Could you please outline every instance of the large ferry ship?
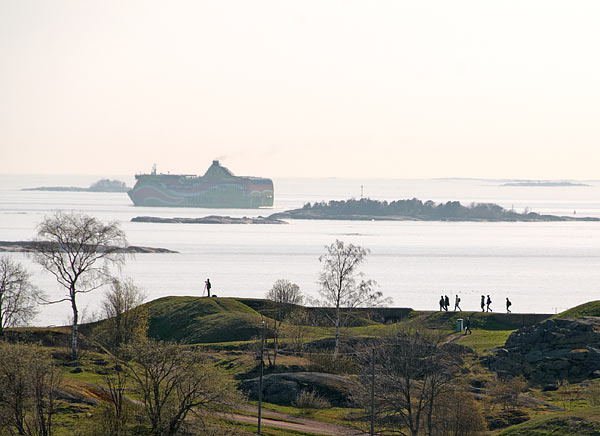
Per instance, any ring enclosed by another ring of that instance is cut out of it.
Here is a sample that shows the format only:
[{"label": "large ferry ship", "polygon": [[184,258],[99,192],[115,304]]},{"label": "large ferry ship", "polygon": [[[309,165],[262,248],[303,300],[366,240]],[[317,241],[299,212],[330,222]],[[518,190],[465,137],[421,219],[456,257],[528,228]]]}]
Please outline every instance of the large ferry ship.
[{"label": "large ferry ship", "polygon": [[273,180],[267,178],[255,177],[236,176],[226,168],[220,165],[218,160],[214,160],[212,164],[203,176],[189,175],[157,174],[155,165],[150,174],[139,174],[135,176],[136,180],[135,186],[127,192],[135,206],[168,207],[230,208],[256,208],[273,206],[274,194]]}]

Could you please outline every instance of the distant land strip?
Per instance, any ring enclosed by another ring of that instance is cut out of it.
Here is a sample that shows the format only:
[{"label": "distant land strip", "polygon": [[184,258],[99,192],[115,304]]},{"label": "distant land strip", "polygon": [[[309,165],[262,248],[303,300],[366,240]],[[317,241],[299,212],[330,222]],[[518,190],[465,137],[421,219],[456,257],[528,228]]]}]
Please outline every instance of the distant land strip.
[{"label": "distant land strip", "polygon": [[276,218],[268,217],[245,217],[239,218],[227,216],[220,216],[213,215],[197,218],[166,218],[146,216],[139,216],[131,219],[132,222],[161,223],[174,223],[197,224],[287,224],[287,222]]},{"label": "distant land strip", "polygon": [[518,187],[589,187],[592,185],[582,183],[568,182],[539,181],[523,181],[521,182],[513,182],[505,183],[499,186],[504,186],[511,187],[509,186]]},{"label": "distant land strip", "polygon": [[358,200],[354,199],[324,202],[307,203],[301,208],[273,214],[267,218],[286,219],[346,220],[429,221],[461,221],[484,222],[546,222],[569,221],[586,221],[599,222],[600,218],[567,216],[544,215],[533,212],[519,213],[513,210],[507,210],[496,204],[488,203],[473,203],[468,206],[463,206],[459,201],[449,201],[445,203],[436,203],[432,201],[423,202],[417,199],[390,201],[380,201],[362,198]]},{"label": "distant land strip", "polygon": [[[34,242],[30,241],[0,241],[0,252],[34,252]],[[120,251],[124,253],[140,254],[145,253],[179,253],[176,251],[163,248],[158,248],[138,246],[129,246]]]},{"label": "distant land strip", "polygon": [[90,186],[86,188],[82,187],[72,187],[74,186],[66,187],[46,187],[24,188],[20,190],[24,191],[48,191],[71,192],[127,192],[129,189],[124,182],[116,180],[105,179],[101,179]]}]

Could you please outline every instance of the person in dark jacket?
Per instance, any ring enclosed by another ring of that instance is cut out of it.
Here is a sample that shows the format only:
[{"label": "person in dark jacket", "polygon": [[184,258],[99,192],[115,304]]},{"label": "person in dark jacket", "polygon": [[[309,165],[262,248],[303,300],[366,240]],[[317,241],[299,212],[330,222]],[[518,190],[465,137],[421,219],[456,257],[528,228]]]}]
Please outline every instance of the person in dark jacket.
[{"label": "person in dark jacket", "polygon": [[468,316],[465,321],[464,328],[465,326],[465,335],[470,334],[472,334],[472,332],[470,328],[471,324],[470,318]]},{"label": "person in dark jacket", "polygon": [[211,292],[210,294],[211,288],[212,287],[209,278],[207,278],[205,282],[205,290],[207,291],[208,297],[211,297]]}]

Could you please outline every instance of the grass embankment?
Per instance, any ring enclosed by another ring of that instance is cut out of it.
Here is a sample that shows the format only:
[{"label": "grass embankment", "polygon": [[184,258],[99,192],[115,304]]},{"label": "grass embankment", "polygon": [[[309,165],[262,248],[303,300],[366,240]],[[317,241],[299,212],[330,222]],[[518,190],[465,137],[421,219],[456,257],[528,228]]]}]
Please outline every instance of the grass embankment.
[{"label": "grass embankment", "polygon": [[591,302],[585,303],[567,310],[563,312],[556,315],[552,316],[552,318],[557,319],[565,319],[569,318],[574,319],[593,316],[594,317],[600,317],[600,300],[596,300]]},{"label": "grass embankment", "polygon": [[572,412],[559,412],[548,416],[538,417],[524,423],[509,428],[498,433],[497,436],[545,436],[549,435],[570,436],[597,436],[600,432],[600,407],[591,407],[586,409]]}]

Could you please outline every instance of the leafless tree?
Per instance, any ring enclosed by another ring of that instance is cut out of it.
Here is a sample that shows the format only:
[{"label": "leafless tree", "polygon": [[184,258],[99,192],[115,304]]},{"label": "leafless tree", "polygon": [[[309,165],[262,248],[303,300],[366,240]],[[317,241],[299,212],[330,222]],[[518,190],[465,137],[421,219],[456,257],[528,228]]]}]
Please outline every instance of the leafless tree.
[{"label": "leafless tree", "polygon": [[428,434],[438,436],[476,436],[486,433],[486,425],[479,406],[472,394],[466,391],[459,386],[453,385],[448,388],[435,398],[435,413],[432,428]]},{"label": "leafless tree", "polygon": [[144,405],[145,414],[151,424],[151,436],[173,436],[180,431],[189,413],[216,408],[220,409],[240,399],[231,381],[204,360],[200,354],[172,343],[168,344],[149,340],[125,346],[125,354],[133,361],[127,364],[139,395]]},{"label": "leafless tree", "polygon": [[33,256],[36,262],[55,276],[59,284],[67,290],[68,295],[64,298],[46,302],[50,304],[66,301],[70,301],[73,312],[71,358],[76,359],[78,354],[77,341],[78,314],[77,301],[77,295],[93,291],[110,279],[109,266],[115,266],[120,267],[124,262],[124,249],[127,245],[126,237],[116,222],[105,224],[93,217],[79,213],[68,213],[58,212],[53,215],[45,217],[38,227],[38,233],[33,245],[34,249]]},{"label": "leafless tree", "polygon": [[[374,403],[375,421],[380,430],[408,436],[416,436],[424,433],[434,435],[435,418],[437,411],[436,406],[444,393],[453,388],[452,383],[458,369],[456,357],[440,346],[438,338],[416,331],[407,331],[383,339],[379,342],[370,344],[367,350],[359,355],[359,363],[363,370],[359,386],[354,396],[358,403],[368,408]],[[375,388],[371,391],[374,372]]]},{"label": "leafless tree", "polygon": [[286,319],[294,310],[295,306],[303,304],[304,298],[300,290],[299,286],[284,279],[280,279],[275,282],[270,290],[266,293],[266,298],[271,301],[274,307],[273,320],[272,328],[270,329],[273,336],[273,366],[276,366],[277,357],[282,324]]},{"label": "leafless tree", "polygon": [[125,397],[125,389],[128,379],[128,369],[118,364],[114,366],[113,371],[105,376],[105,380],[107,385],[107,389],[110,399],[110,411],[107,415],[104,424],[109,435],[116,436],[121,436],[125,435],[128,421],[130,416],[128,404]]},{"label": "leafless tree", "polygon": [[14,435],[37,436],[51,436],[53,428],[53,417],[56,411],[55,406],[56,392],[61,382],[61,372],[52,362],[51,358],[37,347],[29,345],[17,344],[0,344],[0,434]]},{"label": "leafless tree", "polygon": [[20,263],[13,261],[7,255],[0,257],[0,337],[2,337],[5,328],[13,327],[29,321],[34,318],[37,313],[35,303],[36,297],[40,295],[40,291],[31,283],[29,274]]},{"label": "leafless tree", "polygon": [[121,280],[114,278],[109,289],[105,292],[102,307],[106,320],[97,327],[94,331],[94,335],[99,341],[113,350],[117,350],[121,345],[145,339],[148,327],[148,320],[149,316],[148,312],[145,308],[140,306],[143,302],[145,298],[143,291],[135,285],[131,279]]},{"label": "leafless tree", "polygon": [[333,244],[325,246],[326,253],[319,257],[319,261],[324,265],[317,282],[320,287],[319,293],[322,299],[314,302],[314,304],[326,307],[334,307],[333,315],[328,311],[324,311],[325,316],[335,328],[335,344],[334,355],[338,355],[340,343],[340,330],[345,327],[352,316],[356,308],[377,306],[388,303],[389,299],[384,299],[381,292],[375,290],[376,283],[372,280],[363,280],[363,274],[357,269],[365,260],[370,251],[362,247],[336,240]]}]

